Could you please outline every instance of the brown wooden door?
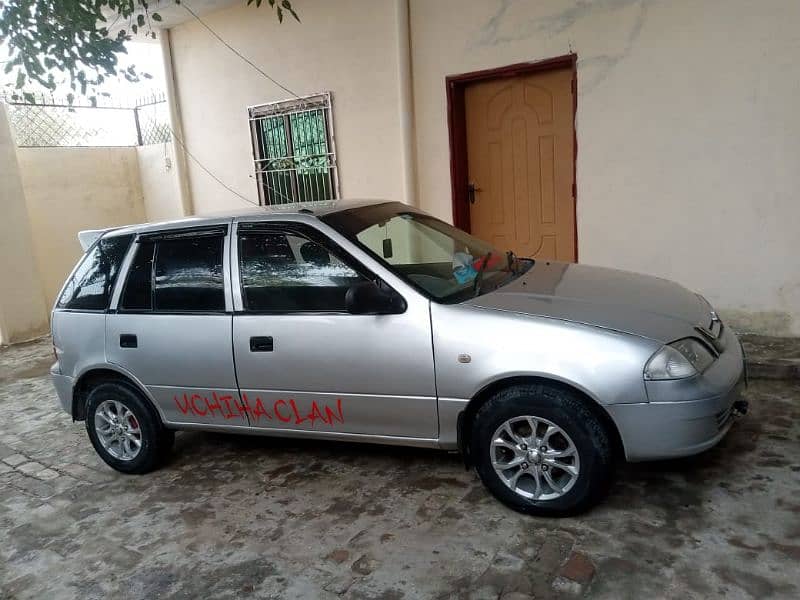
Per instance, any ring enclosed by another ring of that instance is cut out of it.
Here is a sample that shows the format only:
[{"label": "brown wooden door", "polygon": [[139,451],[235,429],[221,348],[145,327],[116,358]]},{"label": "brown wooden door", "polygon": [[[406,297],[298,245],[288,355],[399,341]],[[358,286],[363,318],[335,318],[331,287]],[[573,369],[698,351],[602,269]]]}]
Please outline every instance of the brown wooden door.
[{"label": "brown wooden door", "polygon": [[502,78],[468,85],[465,90],[465,101],[468,177],[476,189],[470,209],[471,233],[503,249],[512,249],[517,255],[568,261],[576,261],[574,177],[574,106],[572,94],[572,69],[560,69],[528,75]]}]

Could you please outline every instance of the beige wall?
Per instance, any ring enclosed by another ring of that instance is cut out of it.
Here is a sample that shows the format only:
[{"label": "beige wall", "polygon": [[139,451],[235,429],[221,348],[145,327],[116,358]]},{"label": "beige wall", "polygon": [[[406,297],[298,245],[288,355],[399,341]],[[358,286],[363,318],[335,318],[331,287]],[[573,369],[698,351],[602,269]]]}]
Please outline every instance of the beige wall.
[{"label": "beige wall", "polygon": [[[394,2],[387,0],[306,0],[302,6],[302,25],[290,19],[280,25],[269,8],[246,7],[244,2],[203,16],[205,22],[244,54],[298,95],[332,90],[335,135],[342,195],[350,197],[401,197],[403,177],[398,166],[401,146],[398,103],[396,16]],[[272,84],[217,41],[198,22],[191,21],[171,29],[173,63],[187,149],[225,183],[254,202],[258,201],[246,107],[293,96]],[[244,207],[248,204],[224,189],[190,159],[189,174],[195,211],[200,214],[233,207]]]},{"label": "beige wall", "polygon": [[[800,178],[800,119],[796,108],[800,94],[800,3],[795,0],[609,0],[590,2],[562,0],[409,0],[418,204],[443,219],[451,219],[449,157],[444,79],[447,75],[576,53],[578,57],[577,172],[579,261],[666,276],[704,294],[741,330],[783,335],[800,334],[800,261],[796,260]],[[343,196],[401,199],[403,186],[402,121],[399,114],[398,0],[306,1],[302,7],[302,25],[291,21],[278,26],[271,11],[238,5],[203,16],[210,26],[266,71],[301,95],[331,89]],[[289,97],[221,45],[199,24],[191,21],[171,29],[178,96],[188,148],[222,180],[255,202],[256,198],[246,106]],[[189,160],[191,187],[197,213],[245,206]]]},{"label": "beige wall", "polygon": [[29,340],[46,332],[48,325],[47,309],[44,302],[38,268],[34,255],[34,246],[15,148],[8,125],[5,104],[0,103],[0,344]]},{"label": "beige wall", "polygon": [[158,221],[178,219],[184,217],[181,201],[173,143],[164,143],[136,147],[138,166],[144,205],[144,212],[147,221]]},{"label": "beige wall", "polygon": [[451,212],[448,144],[444,79],[447,75],[558,56],[574,51],[578,57],[577,172],[579,261],[618,267],[668,277],[704,294],[741,329],[783,335],[800,334],[800,263],[797,259],[800,216],[800,119],[797,106],[800,99],[800,1],[702,0],[572,2],[564,0],[509,0],[505,1],[410,0],[420,206],[449,221]]},{"label": "beige wall", "polygon": [[141,222],[145,220],[143,197],[135,148],[18,148],[17,153],[33,237],[33,248],[39,267],[47,308],[51,307],[62,284],[82,252],[77,236],[79,230],[96,229]]}]

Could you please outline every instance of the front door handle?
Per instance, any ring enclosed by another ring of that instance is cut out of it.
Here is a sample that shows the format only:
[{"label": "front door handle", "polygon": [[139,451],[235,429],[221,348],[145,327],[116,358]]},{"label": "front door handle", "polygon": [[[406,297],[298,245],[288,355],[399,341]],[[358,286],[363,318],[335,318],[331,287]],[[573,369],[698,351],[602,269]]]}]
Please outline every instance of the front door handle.
[{"label": "front door handle", "polygon": [[272,336],[258,336],[250,338],[250,352],[272,352],[274,348],[274,345]]},{"label": "front door handle", "polygon": [[120,334],[119,339],[119,344],[121,348],[138,348],[138,343],[137,336],[133,334]]}]

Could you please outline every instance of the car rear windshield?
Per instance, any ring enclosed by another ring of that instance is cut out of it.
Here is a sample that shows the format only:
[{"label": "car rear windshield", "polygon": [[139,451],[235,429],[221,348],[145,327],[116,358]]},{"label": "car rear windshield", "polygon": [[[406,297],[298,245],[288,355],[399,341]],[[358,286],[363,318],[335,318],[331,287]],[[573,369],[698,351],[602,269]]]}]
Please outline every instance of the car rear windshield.
[{"label": "car rear windshield", "polygon": [[58,308],[78,310],[107,310],[112,290],[120,269],[121,264],[132,239],[132,235],[101,238],[87,253],[77,269],[65,287],[57,303]]}]

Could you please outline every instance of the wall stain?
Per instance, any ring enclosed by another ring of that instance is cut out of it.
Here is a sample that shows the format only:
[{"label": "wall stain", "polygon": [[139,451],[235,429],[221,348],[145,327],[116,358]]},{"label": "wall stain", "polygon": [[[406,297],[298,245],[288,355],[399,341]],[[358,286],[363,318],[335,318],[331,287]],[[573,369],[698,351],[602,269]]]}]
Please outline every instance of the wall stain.
[{"label": "wall stain", "polygon": [[[638,12],[632,25],[626,35],[624,45],[620,51],[581,58],[579,53],[578,67],[581,71],[579,83],[581,95],[586,95],[606,79],[617,64],[629,55],[642,30],[646,18],[648,6],[653,0],[580,0],[551,15],[522,22],[512,22],[510,14],[511,8],[522,0],[501,0],[496,10],[488,20],[470,39],[467,50],[472,50],[523,41],[542,36],[550,37],[564,33],[584,19],[592,18],[603,13],[620,11],[630,7],[638,7]],[[509,32],[504,30],[510,23],[515,27]],[[574,41],[569,39],[569,50],[572,51]]]}]

